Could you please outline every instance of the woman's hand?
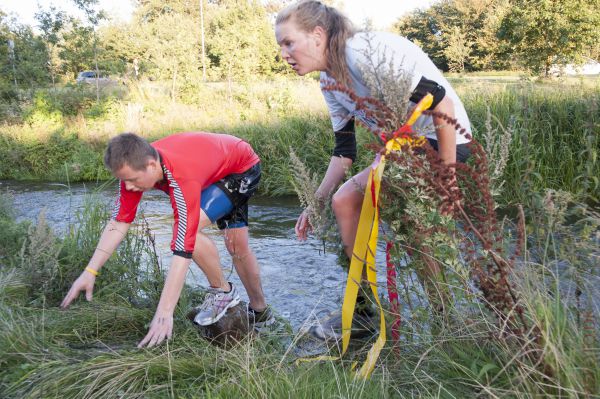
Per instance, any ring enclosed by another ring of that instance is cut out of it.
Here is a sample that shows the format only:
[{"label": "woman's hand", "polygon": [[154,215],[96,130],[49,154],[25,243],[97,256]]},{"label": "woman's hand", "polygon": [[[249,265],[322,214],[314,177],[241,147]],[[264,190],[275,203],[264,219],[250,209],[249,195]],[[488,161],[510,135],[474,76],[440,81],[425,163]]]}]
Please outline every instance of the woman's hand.
[{"label": "woman's hand", "polygon": [[161,312],[158,309],[150,325],[149,331],[143,340],[139,343],[137,347],[142,348],[146,346],[149,348],[162,343],[165,339],[169,339],[172,337],[173,325],[173,314],[169,312]]},{"label": "woman's hand", "polygon": [[304,241],[306,240],[308,235],[312,230],[312,226],[309,221],[309,215],[310,211],[307,207],[300,215],[295,226],[295,232],[299,240]]},{"label": "woman's hand", "polygon": [[86,301],[92,301],[92,295],[96,277],[88,271],[84,271],[75,281],[72,285],[70,289],[65,297],[61,303],[60,307],[63,309],[67,309],[70,305],[79,295],[83,291],[85,291]]}]

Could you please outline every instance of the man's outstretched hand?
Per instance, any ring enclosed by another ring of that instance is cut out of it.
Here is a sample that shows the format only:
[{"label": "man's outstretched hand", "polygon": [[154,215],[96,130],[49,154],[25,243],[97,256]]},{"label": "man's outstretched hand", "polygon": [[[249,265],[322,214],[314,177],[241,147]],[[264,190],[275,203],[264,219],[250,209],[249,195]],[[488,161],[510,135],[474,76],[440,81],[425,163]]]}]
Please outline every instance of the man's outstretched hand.
[{"label": "man's outstretched hand", "polygon": [[149,331],[142,341],[138,344],[138,348],[148,347],[149,348],[162,343],[165,339],[169,339],[172,337],[173,325],[173,317],[172,313],[166,312],[161,312],[157,311],[150,325]]},{"label": "man's outstretched hand", "polygon": [[75,281],[72,285],[70,289],[65,297],[61,303],[60,307],[63,309],[67,309],[70,305],[79,295],[83,291],[85,291],[85,296],[87,301],[91,301],[96,277],[90,273],[85,270]]}]

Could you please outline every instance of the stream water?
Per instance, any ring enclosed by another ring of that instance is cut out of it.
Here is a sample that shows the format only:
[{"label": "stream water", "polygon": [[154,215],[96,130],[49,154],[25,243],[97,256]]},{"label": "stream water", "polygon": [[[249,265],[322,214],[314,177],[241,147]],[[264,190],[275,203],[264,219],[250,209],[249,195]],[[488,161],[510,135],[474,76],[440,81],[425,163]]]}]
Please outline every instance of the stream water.
[{"label": "stream water", "polygon": [[[251,200],[249,209],[250,221],[250,244],[256,255],[260,266],[263,288],[268,301],[279,315],[288,319],[294,329],[299,329],[306,322],[310,322],[334,310],[340,309],[347,275],[339,263],[337,254],[323,250],[323,243],[314,237],[302,243],[295,238],[294,226],[301,209],[294,197],[276,198],[257,197]],[[98,196],[101,201],[112,202],[116,194],[116,184],[100,189],[93,185],[77,184],[68,186],[56,183],[39,183],[4,181],[0,183],[0,190],[8,190],[14,200],[14,208],[17,219],[35,221],[43,209],[47,221],[57,234],[64,233],[90,195]],[[141,207],[154,235],[163,267],[168,267],[171,255],[170,245],[173,218],[168,196],[157,189],[144,194]],[[214,226],[205,231],[217,245],[226,277],[237,285],[243,300],[248,299],[236,273],[232,269],[231,259],[225,248],[222,233]],[[188,275],[188,284],[207,287],[207,281],[198,267],[193,264]],[[384,259],[384,254],[380,254],[377,259],[380,265]],[[384,273],[379,272],[380,281],[385,281]]]}]

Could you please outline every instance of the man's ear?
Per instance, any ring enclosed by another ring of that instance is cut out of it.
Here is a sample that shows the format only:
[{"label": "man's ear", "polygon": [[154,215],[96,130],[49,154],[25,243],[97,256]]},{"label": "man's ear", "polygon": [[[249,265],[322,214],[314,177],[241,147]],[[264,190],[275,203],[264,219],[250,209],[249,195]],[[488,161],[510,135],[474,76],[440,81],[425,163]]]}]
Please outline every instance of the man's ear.
[{"label": "man's ear", "polygon": [[160,163],[158,160],[154,159],[149,159],[146,164],[146,170],[150,170],[154,171],[161,168]]}]

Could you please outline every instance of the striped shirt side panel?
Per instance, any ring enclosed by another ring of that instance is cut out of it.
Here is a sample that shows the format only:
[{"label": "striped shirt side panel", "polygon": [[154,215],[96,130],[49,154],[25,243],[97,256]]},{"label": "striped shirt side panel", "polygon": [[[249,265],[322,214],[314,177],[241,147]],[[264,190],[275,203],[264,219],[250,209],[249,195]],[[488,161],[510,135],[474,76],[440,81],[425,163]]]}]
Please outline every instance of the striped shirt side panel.
[{"label": "striped shirt side panel", "polygon": [[113,212],[111,216],[111,218],[116,220],[117,217],[119,213],[121,205],[121,186],[122,184],[120,180],[118,186],[118,191],[115,204],[114,205]]},{"label": "striped shirt side panel", "polygon": [[163,165],[163,171],[169,183],[169,186],[173,188],[173,195],[174,197],[178,215],[177,232],[175,240],[175,251],[185,251],[185,245],[184,247],[187,224],[187,206],[181,189],[169,170]]}]

